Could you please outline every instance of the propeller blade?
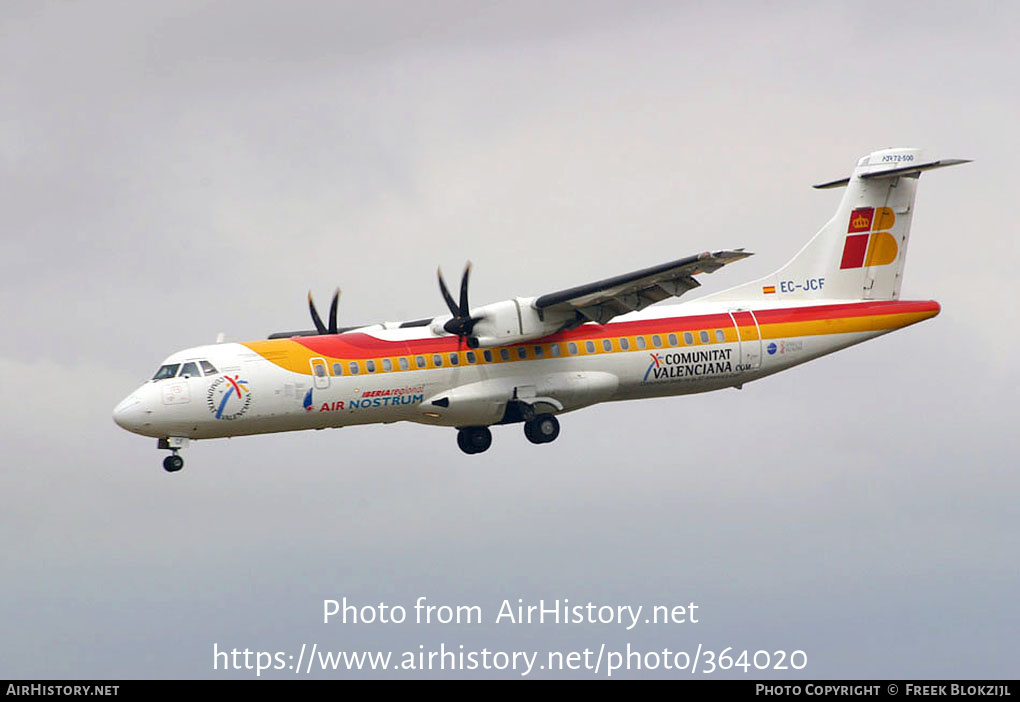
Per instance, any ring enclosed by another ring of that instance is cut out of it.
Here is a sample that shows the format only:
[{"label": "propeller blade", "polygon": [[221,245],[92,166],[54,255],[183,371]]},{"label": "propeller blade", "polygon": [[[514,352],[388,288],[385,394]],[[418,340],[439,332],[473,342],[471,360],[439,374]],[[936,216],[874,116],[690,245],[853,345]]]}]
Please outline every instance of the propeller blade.
[{"label": "propeller blade", "polygon": [[441,272],[441,269],[437,269],[438,281],[442,295],[453,317],[456,318],[460,316],[459,310],[457,305],[444,282]]},{"label": "propeller blade", "polygon": [[437,270],[440,289],[444,299],[451,313],[451,318],[444,323],[443,329],[448,333],[459,337],[458,348],[461,347],[462,342],[466,342],[471,349],[477,346],[477,341],[472,345],[471,334],[476,323],[480,321],[481,317],[476,318],[470,316],[470,309],[468,297],[468,290],[471,265],[469,261],[465,267],[460,286],[459,304],[453,298],[442,277],[441,270]]},{"label": "propeller blade", "polygon": [[313,300],[311,291],[309,291],[308,296],[309,309],[314,323],[319,334],[325,334],[330,333],[327,328],[323,323],[315,307]]},{"label": "propeller blade", "polygon": [[471,267],[471,263],[467,262],[462,278],[461,284],[460,295],[459,316],[465,318],[469,316],[468,291],[468,283]]},{"label": "propeller blade", "polygon": [[340,290],[338,287],[334,293],[331,303],[329,315],[329,319],[328,334],[338,334],[338,303],[340,295]]}]

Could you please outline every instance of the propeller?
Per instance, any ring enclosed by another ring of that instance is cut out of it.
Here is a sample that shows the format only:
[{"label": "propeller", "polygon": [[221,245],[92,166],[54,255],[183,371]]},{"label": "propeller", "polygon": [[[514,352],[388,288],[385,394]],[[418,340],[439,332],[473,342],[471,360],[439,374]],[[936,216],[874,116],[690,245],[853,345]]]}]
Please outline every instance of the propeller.
[{"label": "propeller", "polygon": [[309,291],[308,300],[310,312],[317,331],[321,335],[338,333],[337,319],[338,313],[338,303],[341,289],[337,288],[334,293],[331,302],[329,314],[329,323],[328,327],[323,323],[315,307],[312,296],[311,291]]},{"label": "propeller", "polygon": [[447,333],[459,336],[459,340],[465,340],[470,348],[475,348],[478,342],[470,336],[474,327],[482,318],[470,316],[470,311],[468,299],[468,284],[471,265],[469,261],[466,266],[461,280],[459,304],[454,300],[445,283],[440,269],[437,269],[438,281],[442,295],[453,317],[442,326]]}]

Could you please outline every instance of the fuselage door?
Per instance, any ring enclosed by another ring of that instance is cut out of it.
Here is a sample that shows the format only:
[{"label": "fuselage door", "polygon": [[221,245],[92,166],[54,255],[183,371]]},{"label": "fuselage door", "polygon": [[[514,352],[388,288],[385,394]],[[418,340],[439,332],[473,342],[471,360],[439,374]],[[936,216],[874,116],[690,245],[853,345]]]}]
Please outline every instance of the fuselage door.
[{"label": "fuselage door", "polygon": [[327,389],[330,385],[330,380],[327,363],[322,357],[317,358],[311,358],[310,363],[312,372],[314,388],[318,389]]},{"label": "fuselage door", "polygon": [[737,309],[729,312],[738,336],[740,349],[740,365],[743,370],[756,370],[760,367],[762,353],[760,328],[753,312],[746,310]]}]

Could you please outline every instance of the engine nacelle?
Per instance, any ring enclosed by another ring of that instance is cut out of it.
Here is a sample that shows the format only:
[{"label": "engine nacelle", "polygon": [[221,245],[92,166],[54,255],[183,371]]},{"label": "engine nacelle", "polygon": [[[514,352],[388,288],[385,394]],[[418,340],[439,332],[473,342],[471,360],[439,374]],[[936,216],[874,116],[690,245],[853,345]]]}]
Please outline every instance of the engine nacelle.
[{"label": "engine nacelle", "polygon": [[[534,297],[530,298],[516,298],[490,304],[471,310],[471,317],[480,318],[472,330],[472,335],[468,340],[469,346],[486,348],[523,342],[545,337],[561,329],[567,319],[548,315],[543,318],[533,305]],[[433,321],[432,331],[437,334],[445,334],[443,326],[451,317],[446,315]]]}]

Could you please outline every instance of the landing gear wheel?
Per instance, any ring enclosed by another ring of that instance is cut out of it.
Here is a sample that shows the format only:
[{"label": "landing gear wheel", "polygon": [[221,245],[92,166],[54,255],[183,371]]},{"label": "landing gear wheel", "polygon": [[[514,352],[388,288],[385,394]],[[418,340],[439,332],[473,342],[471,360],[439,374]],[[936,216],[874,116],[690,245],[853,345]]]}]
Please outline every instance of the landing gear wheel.
[{"label": "landing gear wheel", "polygon": [[184,462],[183,458],[176,454],[168,456],[164,459],[163,464],[164,469],[168,472],[175,472],[179,471],[183,468]]},{"label": "landing gear wheel", "polygon": [[560,430],[559,423],[555,416],[548,414],[544,414],[536,417],[532,420],[525,423],[524,430],[527,439],[533,443],[537,444],[548,443],[554,440],[558,437]]},{"label": "landing gear wheel", "polygon": [[464,453],[471,454],[477,454],[485,451],[491,446],[492,440],[491,432],[488,427],[467,427],[463,428],[458,431],[457,442],[459,447]]}]

